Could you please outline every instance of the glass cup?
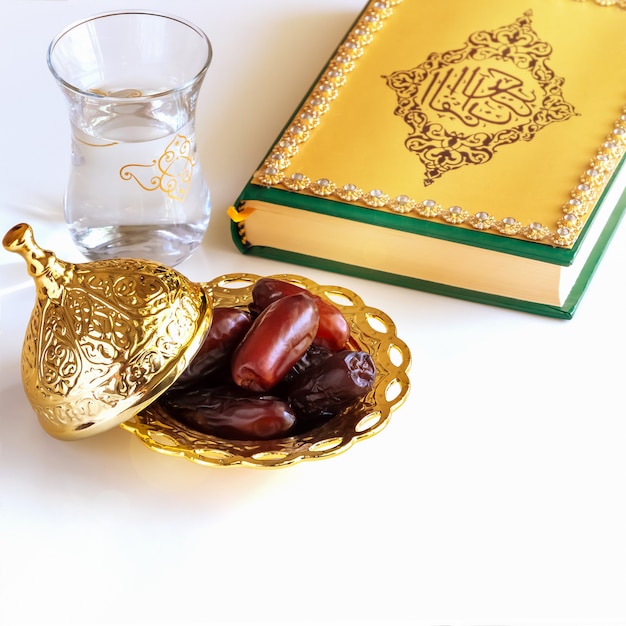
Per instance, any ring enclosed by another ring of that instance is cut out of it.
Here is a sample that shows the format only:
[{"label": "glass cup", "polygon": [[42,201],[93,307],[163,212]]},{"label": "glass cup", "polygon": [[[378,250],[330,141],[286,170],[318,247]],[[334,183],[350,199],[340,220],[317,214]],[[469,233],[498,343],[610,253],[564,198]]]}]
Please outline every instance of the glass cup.
[{"label": "glass cup", "polygon": [[94,16],[71,25],[52,40],[47,53],[47,64],[65,97],[71,126],[71,166],[64,200],[65,218],[74,241],[84,255],[91,260],[118,257],[131,257],[156,261],[172,267],[189,257],[202,240],[210,219],[210,192],[197,155],[195,133],[195,113],[199,91],[212,57],[211,43],[201,29],[178,17],[142,11],[124,10]]}]

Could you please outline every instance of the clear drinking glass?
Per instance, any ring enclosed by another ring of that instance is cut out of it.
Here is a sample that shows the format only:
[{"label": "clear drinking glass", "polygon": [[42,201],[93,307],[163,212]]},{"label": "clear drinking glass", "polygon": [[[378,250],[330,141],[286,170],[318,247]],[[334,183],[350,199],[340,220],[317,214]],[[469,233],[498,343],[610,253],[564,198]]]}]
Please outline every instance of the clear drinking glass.
[{"label": "clear drinking glass", "polygon": [[71,127],[71,165],[64,203],[66,221],[75,242],[86,257],[94,260],[115,257],[143,258],[174,266],[188,257],[202,240],[210,219],[210,192],[197,155],[195,133],[195,112],[199,91],[212,57],[211,43],[202,30],[179,17],[132,10],[112,12],[94,16],[69,26],[50,43],[47,56],[48,66],[66,99]]}]

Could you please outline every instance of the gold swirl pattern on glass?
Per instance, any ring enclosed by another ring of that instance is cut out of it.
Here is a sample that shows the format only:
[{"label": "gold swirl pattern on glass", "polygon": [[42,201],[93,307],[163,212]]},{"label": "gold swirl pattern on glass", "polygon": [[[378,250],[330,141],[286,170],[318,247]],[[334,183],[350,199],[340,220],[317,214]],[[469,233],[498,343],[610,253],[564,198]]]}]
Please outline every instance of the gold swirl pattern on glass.
[{"label": "gold swirl pattern on glass", "polygon": [[[198,464],[210,466],[242,466],[260,468],[274,468],[288,466],[302,461],[323,459],[346,451],[356,442],[380,432],[389,422],[392,412],[405,401],[410,387],[408,374],[411,358],[408,346],[397,337],[395,324],[384,312],[366,305],[358,295],[344,287],[319,285],[307,278],[290,274],[281,274],[274,277],[299,285],[320,296],[328,299],[342,310],[351,327],[350,348],[366,350],[371,354],[377,369],[375,386],[369,394],[351,407],[322,425],[306,433],[268,441],[247,441],[229,440],[199,433],[183,426],[170,416],[157,401],[120,426],[133,433],[148,447],[161,453],[181,457]],[[251,300],[252,286],[261,277],[251,274],[228,274],[203,284],[216,306],[246,307]]]},{"label": "gold swirl pattern on glass", "polygon": [[172,199],[183,203],[189,190],[196,159],[190,139],[181,134],[177,134],[173,140],[167,145],[162,155],[148,164],[127,164],[120,168],[120,177],[124,180],[133,180],[141,186],[145,191],[152,191],[159,190],[167,194]]}]

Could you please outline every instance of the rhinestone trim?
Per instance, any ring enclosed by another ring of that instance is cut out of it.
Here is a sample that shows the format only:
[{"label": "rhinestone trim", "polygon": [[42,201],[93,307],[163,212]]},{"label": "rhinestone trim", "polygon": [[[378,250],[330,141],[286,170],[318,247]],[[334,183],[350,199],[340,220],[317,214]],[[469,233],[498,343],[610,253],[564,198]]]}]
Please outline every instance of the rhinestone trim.
[{"label": "rhinestone trim", "polygon": [[[291,158],[298,152],[300,145],[306,142],[336,97],[367,46],[373,41],[375,33],[382,29],[385,22],[403,0],[378,0],[367,8],[345,40],[270,155],[253,177],[253,182],[265,186],[281,186],[291,191],[307,192],[319,197],[336,198],[342,201],[412,217],[465,226],[477,230],[518,237],[559,247],[571,247],[584,224],[586,218],[600,196],[604,186],[626,153],[626,106],[599,148],[562,207],[563,216],[551,227],[534,222],[524,225],[513,217],[506,217],[500,220],[484,212],[471,213],[471,207],[443,207],[434,199],[416,199],[403,194],[391,197],[381,189],[364,191],[350,182],[338,182],[323,178],[312,181],[302,173],[285,174]],[[572,0],[579,2],[594,2],[598,5],[626,10],[626,0]]]}]

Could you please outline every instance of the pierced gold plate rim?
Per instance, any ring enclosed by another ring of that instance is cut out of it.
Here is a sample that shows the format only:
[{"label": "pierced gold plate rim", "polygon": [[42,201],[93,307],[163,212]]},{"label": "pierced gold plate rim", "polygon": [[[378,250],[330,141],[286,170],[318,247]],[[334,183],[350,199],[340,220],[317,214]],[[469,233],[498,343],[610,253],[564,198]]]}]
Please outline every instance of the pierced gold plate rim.
[{"label": "pierced gold plate rim", "polygon": [[[366,305],[356,293],[344,287],[318,284],[310,279],[294,274],[274,274],[270,277],[289,281],[331,301],[342,310],[351,327],[350,347],[369,351],[377,368],[376,383],[371,392],[354,406],[321,425],[305,433],[267,441],[246,441],[225,439],[193,431],[177,422],[156,402],[122,424],[122,428],[138,437],[143,444],[156,452],[184,458],[199,465],[215,467],[241,466],[259,468],[275,468],[289,466],[302,461],[324,459],[343,453],[356,443],[380,432],[388,423],[392,414],[407,398],[410,388],[408,373],[411,363],[411,355],[408,346],[398,338],[395,324],[383,311]],[[214,307],[225,306],[245,307],[250,301],[252,286],[262,276],[248,273],[223,274],[201,285],[211,294]]]}]

